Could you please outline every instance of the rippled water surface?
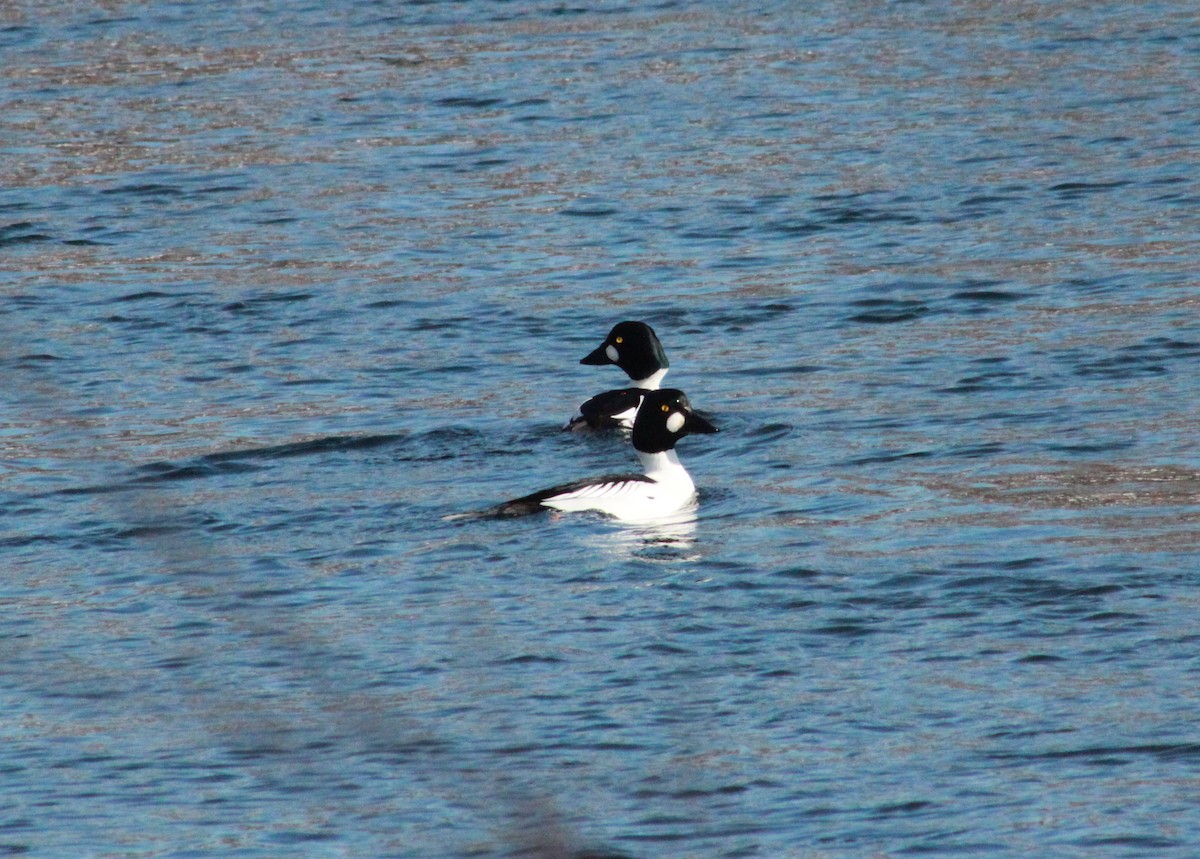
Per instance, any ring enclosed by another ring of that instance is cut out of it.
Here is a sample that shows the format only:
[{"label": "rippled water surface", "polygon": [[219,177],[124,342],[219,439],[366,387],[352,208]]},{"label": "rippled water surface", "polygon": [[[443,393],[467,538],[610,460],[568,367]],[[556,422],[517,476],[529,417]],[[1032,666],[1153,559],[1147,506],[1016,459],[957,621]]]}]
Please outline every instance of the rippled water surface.
[{"label": "rippled water surface", "polygon": [[[536,857],[1195,856],[1200,845],[1198,384],[1200,354],[1200,22],[1191,3],[886,2],[793,4],[482,2],[19,2],[0,3],[0,677],[0,854],[54,857]],[[702,495],[695,522],[637,528],[587,516],[465,522],[442,519],[558,482],[634,464],[626,439],[559,432],[579,401],[622,380],[619,370],[578,365],[617,320],[650,321],[672,360],[670,377],[723,431],[679,444]]]}]

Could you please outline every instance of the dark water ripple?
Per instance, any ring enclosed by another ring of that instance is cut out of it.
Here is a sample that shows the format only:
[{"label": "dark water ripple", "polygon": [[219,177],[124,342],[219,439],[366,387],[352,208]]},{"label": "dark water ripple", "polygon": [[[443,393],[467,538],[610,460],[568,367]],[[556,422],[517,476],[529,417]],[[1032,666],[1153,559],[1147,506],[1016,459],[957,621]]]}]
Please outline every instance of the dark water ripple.
[{"label": "dark water ripple", "polygon": [[[1191,77],[1200,31],[1185,4],[1001,6],[772,7],[519,4],[126,5],[99,10],[53,2],[10,11],[0,30],[0,150],[0,553],[5,713],[0,853],[56,855],[638,856],[1087,855],[1189,857],[1200,836],[1195,793],[1193,563],[1200,544],[1200,473],[1195,454],[1197,99]],[[618,318],[645,318],[662,333],[677,383],[723,431],[679,445],[702,493],[696,523],[629,529],[586,516],[462,524],[441,519],[572,477],[634,466],[623,440],[562,434],[558,428],[582,399],[622,381],[617,371],[577,363]]]}]

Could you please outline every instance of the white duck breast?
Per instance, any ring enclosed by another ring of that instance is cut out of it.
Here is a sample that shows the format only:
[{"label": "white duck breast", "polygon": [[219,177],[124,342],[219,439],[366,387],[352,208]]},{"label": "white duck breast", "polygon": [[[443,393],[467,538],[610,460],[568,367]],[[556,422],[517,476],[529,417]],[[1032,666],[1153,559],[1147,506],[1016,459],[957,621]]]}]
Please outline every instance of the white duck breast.
[{"label": "white duck breast", "polygon": [[639,454],[646,471],[645,476],[635,475],[613,478],[607,478],[547,497],[540,502],[543,506],[564,512],[597,511],[625,520],[637,521],[662,517],[693,505],[696,500],[695,484],[673,450],[655,454]]},{"label": "white duck breast", "polygon": [[686,395],[675,389],[643,392],[630,438],[644,470],[644,474],[626,474],[592,478],[554,487],[503,503],[481,514],[487,516],[518,516],[545,510],[568,512],[595,511],[629,521],[644,521],[664,518],[692,506],[696,500],[696,490],[692,478],[680,462],[673,446],[679,439],[691,433],[716,433],[717,428],[691,410]]}]

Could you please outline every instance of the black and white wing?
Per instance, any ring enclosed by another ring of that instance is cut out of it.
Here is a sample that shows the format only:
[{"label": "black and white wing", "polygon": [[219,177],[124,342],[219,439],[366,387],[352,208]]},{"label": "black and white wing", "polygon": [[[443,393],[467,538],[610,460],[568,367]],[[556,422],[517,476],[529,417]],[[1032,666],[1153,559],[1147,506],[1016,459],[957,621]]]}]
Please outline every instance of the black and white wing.
[{"label": "black and white wing", "polygon": [[604,510],[607,503],[635,491],[644,491],[646,485],[655,483],[643,474],[620,474],[585,479],[553,487],[505,502],[481,512],[478,516],[504,518],[522,516],[552,509],[579,510],[595,509]]},{"label": "black and white wing", "polygon": [[574,430],[587,428],[596,429],[630,428],[645,390],[638,388],[627,388],[607,391],[590,398],[579,407],[579,412],[563,428],[567,430]]}]

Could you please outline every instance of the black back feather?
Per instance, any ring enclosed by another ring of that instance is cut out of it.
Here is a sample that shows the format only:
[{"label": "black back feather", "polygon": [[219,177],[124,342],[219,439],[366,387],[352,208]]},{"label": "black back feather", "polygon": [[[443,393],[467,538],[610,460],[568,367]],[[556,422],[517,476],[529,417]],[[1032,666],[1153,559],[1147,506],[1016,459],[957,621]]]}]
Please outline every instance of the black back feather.
[{"label": "black back feather", "polygon": [[607,391],[597,395],[584,402],[579,408],[580,416],[571,420],[565,428],[570,429],[578,429],[585,425],[593,429],[614,429],[623,425],[612,416],[637,407],[645,390],[637,388],[627,388]]}]

